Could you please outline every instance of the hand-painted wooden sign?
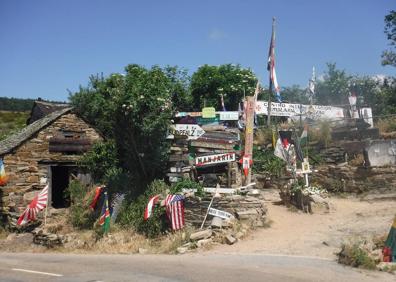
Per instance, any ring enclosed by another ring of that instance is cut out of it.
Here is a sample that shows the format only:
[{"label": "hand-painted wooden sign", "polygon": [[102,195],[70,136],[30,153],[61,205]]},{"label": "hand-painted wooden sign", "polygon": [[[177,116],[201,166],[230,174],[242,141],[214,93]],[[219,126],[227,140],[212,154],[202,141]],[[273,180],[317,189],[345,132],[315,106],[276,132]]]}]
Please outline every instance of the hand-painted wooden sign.
[{"label": "hand-painted wooden sign", "polygon": [[186,136],[188,140],[196,140],[206,132],[198,125],[196,124],[175,124],[177,125],[172,125],[170,129],[170,135],[167,137],[170,139],[174,138],[176,136]]},{"label": "hand-painted wooden sign", "polygon": [[196,157],[195,162],[197,167],[198,166],[202,166],[214,164],[231,162],[236,160],[236,156],[234,152],[230,153],[219,154],[203,156]]},{"label": "hand-painted wooden sign", "polygon": [[219,118],[217,117],[211,118],[207,118],[197,117],[196,119],[197,123],[203,125],[219,122]]},{"label": "hand-painted wooden sign", "polygon": [[204,192],[211,193],[215,193],[228,194],[232,194],[236,193],[236,189],[232,188],[223,188],[209,187],[205,187],[203,188]]},{"label": "hand-painted wooden sign", "polygon": [[237,111],[226,111],[222,112],[219,112],[220,121],[221,120],[238,120],[239,118],[239,112]]},{"label": "hand-painted wooden sign", "polygon": [[208,214],[225,219],[230,219],[235,217],[231,214],[232,213],[227,212],[212,208],[210,208]]},{"label": "hand-painted wooden sign", "polygon": [[216,116],[216,112],[215,108],[211,107],[206,107],[202,109],[202,117],[205,118],[215,118]]}]

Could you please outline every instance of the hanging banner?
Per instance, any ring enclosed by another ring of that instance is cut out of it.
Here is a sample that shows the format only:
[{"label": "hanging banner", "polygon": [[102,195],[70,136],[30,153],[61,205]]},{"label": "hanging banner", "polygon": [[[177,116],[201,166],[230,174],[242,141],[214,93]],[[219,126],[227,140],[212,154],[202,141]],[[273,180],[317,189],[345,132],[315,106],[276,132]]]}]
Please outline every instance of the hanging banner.
[{"label": "hanging banner", "polygon": [[224,154],[220,154],[203,156],[197,157],[195,160],[196,166],[202,166],[221,163],[231,162],[236,160],[236,156],[235,153],[226,153]]},{"label": "hanging banner", "polygon": [[[314,105],[294,104],[288,103],[281,103],[271,102],[271,116],[281,116],[290,117],[302,115],[307,118],[315,120],[324,119],[340,119],[344,117],[343,108],[339,107],[330,106]],[[256,114],[261,115],[268,115],[268,101],[256,101]]]}]

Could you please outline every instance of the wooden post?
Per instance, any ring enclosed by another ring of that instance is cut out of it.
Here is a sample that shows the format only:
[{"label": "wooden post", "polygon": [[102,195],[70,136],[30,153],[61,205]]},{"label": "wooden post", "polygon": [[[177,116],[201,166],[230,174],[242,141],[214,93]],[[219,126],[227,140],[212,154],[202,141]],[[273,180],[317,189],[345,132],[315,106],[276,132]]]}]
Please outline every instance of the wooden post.
[{"label": "wooden post", "polygon": [[[254,121],[255,101],[255,97],[253,96],[248,96],[246,102],[247,102],[246,113],[246,118],[245,135],[245,139],[244,156],[250,158],[250,160],[253,160],[253,139]],[[248,185],[251,181],[251,167],[248,172],[248,174],[245,180],[245,185]]]}]

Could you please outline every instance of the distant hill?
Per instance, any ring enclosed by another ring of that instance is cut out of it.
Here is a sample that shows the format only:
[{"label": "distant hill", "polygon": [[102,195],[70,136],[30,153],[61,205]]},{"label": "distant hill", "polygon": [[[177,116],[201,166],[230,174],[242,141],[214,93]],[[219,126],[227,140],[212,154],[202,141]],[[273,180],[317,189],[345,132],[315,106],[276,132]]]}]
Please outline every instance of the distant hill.
[{"label": "distant hill", "polygon": [[4,139],[8,136],[16,132],[26,126],[26,121],[30,115],[30,111],[19,112],[17,111],[0,111],[0,141]]},{"label": "distant hill", "polygon": [[23,112],[30,111],[32,108],[34,101],[33,99],[24,99],[14,98],[0,97],[0,111],[10,111]]}]

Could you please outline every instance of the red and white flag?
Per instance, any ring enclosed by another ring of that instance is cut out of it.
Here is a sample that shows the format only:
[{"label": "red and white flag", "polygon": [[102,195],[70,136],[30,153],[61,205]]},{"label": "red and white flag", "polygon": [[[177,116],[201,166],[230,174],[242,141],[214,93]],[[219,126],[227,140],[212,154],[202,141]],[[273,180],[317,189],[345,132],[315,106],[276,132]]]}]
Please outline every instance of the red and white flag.
[{"label": "red and white flag", "polygon": [[183,228],[185,224],[184,213],[184,196],[180,195],[167,195],[166,199],[165,200],[166,211],[168,218],[171,223],[171,226],[172,230],[178,230]]},{"label": "red and white flag", "polygon": [[157,195],[150,198],[148,203],[145,209],[144,216],[144,220],[147,220],[152,214],[154,209],[154,205],[158,202],[159,198],[160,195]]},{"label": "red and white flag", "polygon": [[19,218],[17,222],[17,225],[22,225],[27,223],[30,221],[35,221],[37,217],[38,212],[42,210],[47,206],[48,198],[48,191],[49,187],[47,184],[39,194],[34,197],[32,201],[26,209]]}]

